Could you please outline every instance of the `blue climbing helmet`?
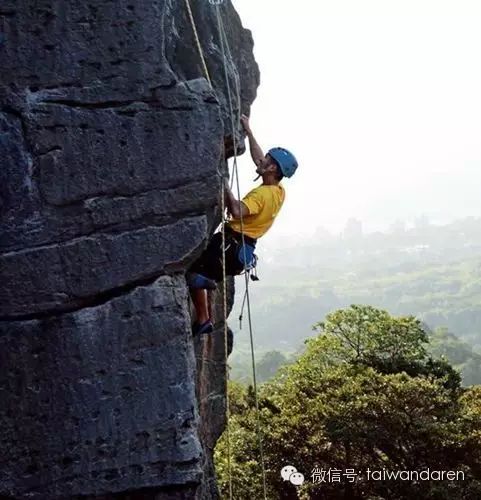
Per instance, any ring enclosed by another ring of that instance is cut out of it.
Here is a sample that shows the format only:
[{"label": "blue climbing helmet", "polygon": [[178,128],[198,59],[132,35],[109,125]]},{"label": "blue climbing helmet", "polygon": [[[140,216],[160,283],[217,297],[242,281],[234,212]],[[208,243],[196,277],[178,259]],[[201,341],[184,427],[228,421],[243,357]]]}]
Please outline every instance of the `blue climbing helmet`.
[{"label": "blue climbing helmet", "polygon": [[280,147],[276,147],[269,150],[268,153],[274,160],[278,165],[282,173],[286,177],[292,177],[294,174],[298,166],[298,163],[295,157],[292,153],[285,149]]}]

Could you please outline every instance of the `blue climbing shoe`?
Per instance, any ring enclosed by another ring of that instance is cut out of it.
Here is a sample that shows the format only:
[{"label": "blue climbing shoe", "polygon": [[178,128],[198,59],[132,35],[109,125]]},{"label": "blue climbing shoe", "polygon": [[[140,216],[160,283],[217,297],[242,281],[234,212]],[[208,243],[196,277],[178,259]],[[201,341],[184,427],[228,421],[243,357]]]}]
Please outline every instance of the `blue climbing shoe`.
[{"label": "blue climbing shoe", "polygon": [[212,322],[210,319],[205,322],[201,324],[197,322],[194,323],[193,328],[193,334],[195,335],[208,334],[213,332],[214,331],[214,327]]},{"label": "blue climbing shoe", "polygon": [[187,283],[190,288],[198,289],[202,289],[215,290],[217,286],[216,282],[200,274],[196,273],[186,273],[186,279]]}]

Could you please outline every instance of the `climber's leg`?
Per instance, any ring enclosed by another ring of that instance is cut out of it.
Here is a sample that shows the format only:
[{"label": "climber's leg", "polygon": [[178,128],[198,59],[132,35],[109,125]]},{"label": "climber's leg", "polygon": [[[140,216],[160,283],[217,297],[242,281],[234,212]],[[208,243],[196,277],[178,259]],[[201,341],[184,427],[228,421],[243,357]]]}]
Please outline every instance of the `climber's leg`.
[{"label": "climber's leg", "polygon": [[188,283],[189,287],[215,289],[216,287],[215,283],[222,281],[222,233],[215,233],[211,239],[207,247],[198,259],[192,265],[187,274]]},{"label": "climber's leg", "polygon": [[207,291],[207,295],[208,311],[209,318],[213,321],[214,321],[214,317],[212,309],[212,299],[213,291]]},{"label": "climber's leg", "polygon": [[190,289],[191,296],[196,312],[196,320],[194,324],[193,332],[194,334],[201,333],[211,333],[213,330],[213,326],[212,322],[210,318],[209,311],[210,311],[208,301],[207,291],[203,289],[195,289]]},{"label": "climber's leg", "polygon": [[223,274],[222,265],[222,233],[215,233],[208,246],[198,260],[194,263],[186,274],[186,280],[196,312],[196,321],[193,327],[194,334],[199,333],[211,333],[213,330],[212,315],[212,310],[207,291],[217,289],[217,282],[222,281]]},{"label": "climber's leg", "polygon": [[190,291],[191,296],[196,312],[196,321],[201,324],[209,319],[209,313],[208,304],[207,291],[202,289],[195,289],[191,288]]}]

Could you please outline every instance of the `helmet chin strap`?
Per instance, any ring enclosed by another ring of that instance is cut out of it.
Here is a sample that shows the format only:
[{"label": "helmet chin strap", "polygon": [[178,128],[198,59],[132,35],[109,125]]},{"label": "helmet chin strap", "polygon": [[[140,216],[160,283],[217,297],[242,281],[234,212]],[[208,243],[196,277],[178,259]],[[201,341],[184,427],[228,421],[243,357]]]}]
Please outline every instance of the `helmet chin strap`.
[{"label": "helmet chin strap", "polygon": [[256,182],[261,176],[261,174],[258,174],[258,175],[254,180],[253,182]]}]

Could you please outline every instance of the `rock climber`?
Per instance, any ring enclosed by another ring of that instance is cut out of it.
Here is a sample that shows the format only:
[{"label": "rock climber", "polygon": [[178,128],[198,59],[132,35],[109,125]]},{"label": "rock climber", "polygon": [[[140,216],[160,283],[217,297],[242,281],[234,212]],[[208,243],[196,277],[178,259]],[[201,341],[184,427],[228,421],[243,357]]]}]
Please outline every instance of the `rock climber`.
[{"label": "rock climber", "polygon": [[[240,201],[235,198],[226,181],[224,188],[225,202],[230,218],[225,224],[225,262],[227,275],[234,276],[242,273],[246,267],[251,267],[255,258],[254,251],[257,240],[270,229],[284,202],[285,192],[280,182],[285,177],[292,177],[298,166],[296,158],[288,150],[278,147],[270,149],[265,156],[251,130],[248,116],[242,115],[241,122],[248,139],[250,154],[256,166],[256,172],[262,179],[262,184],[252,190]],[[214,329],[212,318],[210,317],[207,290],[216,288],[216,283],[223,280],[222,259],[222,232],[217,232],[212,238],[206,249],[200,257],[191,267],[186,275],[187,281],[196,312],[196,319],[193,329],[193,334],[202,334],[211,333]],[[242,246],[242,232],[244,236],[245,249]]]}]

